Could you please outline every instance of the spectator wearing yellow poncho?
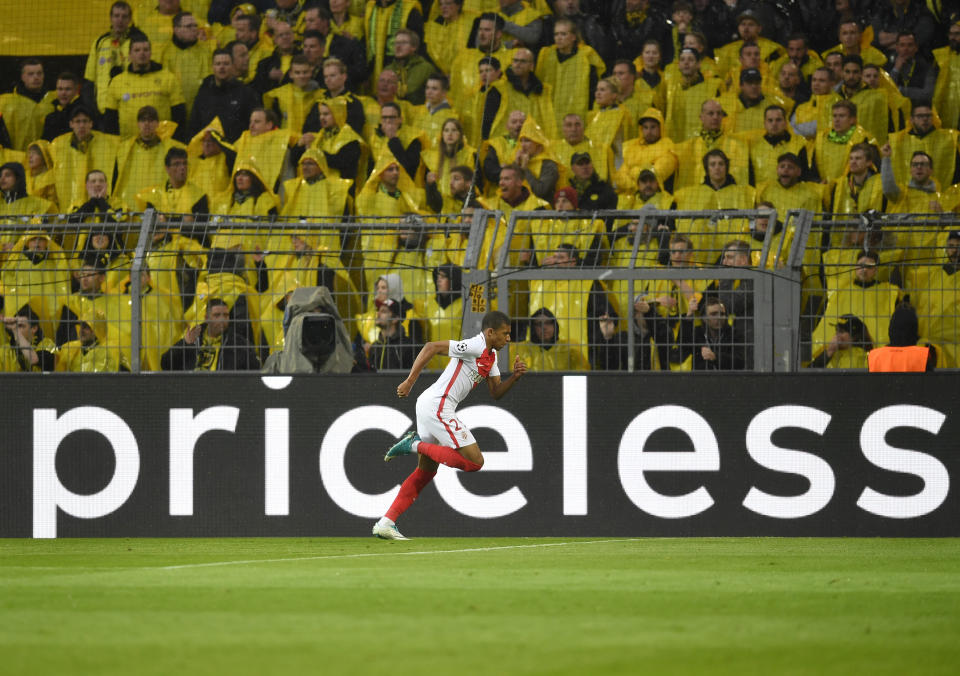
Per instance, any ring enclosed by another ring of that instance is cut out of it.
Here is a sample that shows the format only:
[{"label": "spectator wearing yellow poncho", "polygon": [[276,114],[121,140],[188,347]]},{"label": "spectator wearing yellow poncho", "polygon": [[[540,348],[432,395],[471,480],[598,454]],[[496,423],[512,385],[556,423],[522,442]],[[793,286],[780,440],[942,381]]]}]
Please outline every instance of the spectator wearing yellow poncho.
[{"label": "spectator wearing yellow poncho", "polygon": [[47,233],[39,231],[27,231],[2,256],[3,263],[0,278],[5,307],[16,311],[28,304],[34,313],[38,316],[43,333],[48,336],[54,335],[61,308],[71,289],[71,276],[69,254],[63,252]]},{"label": "spectator wearing yellow poncho", "polygon": [[199,187],[208,197],[217,195],[226,190],[230,183],[231,173],[230,168],[236,157],[232,149],[225,150],[221,143],[224,138],[223,129],[219,119],[215,117],[209,125],[197,133],[191,140],[187,148],[188,158],[188,180]]},{"label": "spectator wearing yellow poncho", "polygon": [[[739,183],[730,172],[730,160],[722,150],[715,148],[704,155],[701,162],[706,177],[701,184],[682,188],[674,193],[677,210],[744,210],[753,208],[755,201],[755,191],[751,186]],[[677,231],[688,236],[693,243],[696,263],[703,265],[716,265],[723,244],[743,227],[743,223],[727,221],[711,222],[704,218],[677,220]]]},{"label": "spectator wearing yellow poncho", "polygon": [[585,371],[591,369],[583,351],[587,349],[587,345],[580,346],[572,344],[564,339],[556,318],[549,309],[539,308],[530,316],[529,339],[510,345],[514,357],[519,356],[531,369],[535,369],[539,372],[556,371]]},{"label": "spectator wearing yellow poncho", "polygon": [[702,161],[707,152],[714,150],[722,150],[729,163],[729,173],[740,186],[749,186],[749,149],[747,143],[723,129],[724,112],[718,101],[710,99],[704,102],[701,107],[700,118],[701,126],[698,134],[686,141],[675,145],[674,150],[678,160],[678,169],[674,184],[674,192],[687,187],[695,187],[701,185],[706,177],[705,166]]},{"label": "spectator wearing yellow poncho", "polygon": [[366,167],[368,152],[367,144],[359,134],[347,124],[347,100],[343,97],[329,98],[317,104],[318,131],[304,134],[300,143],[323,152],[328,168],[340,178],[358,181]]},{"label": "spectator wearing yellow poncho", "polygon": [[535,72],[540,81],[550,85],[553,91],[553,104],[556,115],[556,123],[559,128],[562,122],[562,116],[568,113],[576,113],[585,119],[590,106],[591,95],[600,77],[606,69],[604,62],[594,49],[588,45],[579,41],[576,25],[571,19],[562,18],[554,21],[554,44],[541,50]]},{"label": "spectator wearing yellow poncho", "polygon": [[[47,200],[28,194],[24,166],[18,162],[8,162],[0,166],[0,223],[9,223],[30,221],[42,214],[55,213],[56,209],[55,205]],[[12,231],[5,233],[0,232],[0,244],[11,245],[16,238],[18,233]]]},{"label": "spectator wearing yellow poncho", "polygon": [[602,180],[608,180],[614,170],[614,160],[612,148],[603,145],[586,136],[584,122],[579,115],[572,113],[564,116],[561,132],[562,136],[552,142],[551,149],[560,165],[565,168],[570,166],[573,155],[579,153],[586,153],[595,159],[597,172]]},{"label": "spectator wearing yellow poncho", "polygon": [[183,145],[165,135],[172,131],[168,124],[161,128],[157,110],[151,106],[144,106],[137,112],[136,121],[137,135],[120,142],[117,152],[117,177],[112,194],[124,204],[132,205],[136,203],[137,194],[154,186],[162,183],[166,180],[165,159],[170,149],[175,148],[184,149]]},{"label": "spectator wearing yellow poncho", "polygon": [[637,136],[637,123],[630,114],[629,109],[617,103],[620,91],[618,79],[612,77],[600,80],[596,86],[594,106],[586,118],[586,133],[589,138],[603,147],[612,149],[615,165],[620,166],[623,161],[623,144]]},{"label": "spectator wearing yellow poncho", "polygon": [[677,61],[679,77],[667,82],[665,115],[666,123],[666,135],[677,143],[696,137],[702,127],[699,115],[705,102],[720,97],[721,81],[714,76],[705,74],[701,69],[701,54],[695,49],[685,48],[680,51]]},{"label": "spectator wearing yellow poncho", "polygon": [[562,187],[565,180],[565,171],[552,151],[551,143],[534,119],[527,117],[519,133],[519,147],[514,154],[514,163],[524,171],[524,179],[534,194],[544,200],[551,200],[558,187]]},{"label": "spectator wearing yellow poncho", "polygon": [[534,72],[535,57],[530,49],[520,48],[515,51],[510,65],[505,69],[503,78],[494,80],[490,85],[483,102],[482,123],[477,124],[480,137],[484,140],[505,134],[508,118],[511,112],[518,110],[535,119],[549,138],[557,138],[557,116],[554,109],[552,88],[549,84],[541,82]]},{"label": "spectator wearing yellow poncho", "polygon": [[26,182],[28,194],[44,199],[54,204],[58,211],[64,209],[70,205],[60,205],[57,197],[55,176],[50,148],[50,143],[44,140],[37,140],[29,144],[26,155]]},{"label": "spectator wearing yellow poncho", "polygon": [[623,146],[623,163],[615,176],[616,189],[623,192],[632,192],[635,188],[640,172],[647,170],[652,171],[660,182],[664,183],[672,177],[677,167],[677,159],[672,140],[663,135],[664,122],[662,113],[655,108],[650,107],[639,118],[639,136],[628,141]]},{"label": "spectator wearing yellow poncho", "polygon": [[118,142],[118,137],[93,130],[93,121],[92,114],[79,104],[72,110],[70,120],[71,132],[57,137],[51,144],[51,153],[54,165],[54,174],[59,202],[68,207],[84,203],[88,199],[85,184],[88,173],[95,169],[103,171],[108,180],[108,192],[115,165]]},{"label": "spectator wearing yellow poncho", "polygon": [[291,136],[290,130],[279,129],[275,113],[258,107],[251,112],[249,129],[241,134],[234,147],[238,161],[252,160],[259,168],[259,172],[266,188],[273,190],[281,176],[289,147],[299,136],[299,129],[296,136]]},{"label": "spectator wearing yellow poncho", "polygon": [[810,168],[823,181],[833,181],[841,177],[846,168],[848,156],[855,145],[866,142],[876,146],[876,140],[862,127],[857,122],[857,106],[850,101],[842,100],[832,104],[832,126],[817,132],[810,160]]},{"label": "spectator wearing yellow poncho", "polygon": [[934,92],[933,103],[941,118],[946,128],[957,128],[960,124],[960,18],[951,22],[948,31],[948,45],[937,49],[933,50],[933,57],[939,72],[937,78]]},{"label": "spectator wearing yellow poncho", "polygon": [[[391,153],[385,152],[379,157],[372,173],[357,197],[357,211],[359,215],[378,218],[389,217],[398,220],[408,214],[425,213],[425,192],[416,186]],[[361,230],[360,243],[365,288],[371,290],[375,281],[391,265],[394,252],[399,244],[395,227]]]},{"label": "spectator wearing yellow poncho", "polygon": [[[279,201],[276,195],[267,187],[256,164],[249,160],[238,160],[233,173],[231,188],[213,199],[211,212],[231,223],[257,223],[262,220],[275,216],[278,212]],[[239,248],[247,258],[248,281],[255,286],[256,282],[255,266],[251,264],[258,251],[264,251],[264,237],[259,226],[255,225],[248,228],[221,228],[215,231],[211,239],[211,247],[224,249]]]},{"label": "spectator wearing yellow poncho", "polygon": [[450,178],[453,167],[463,166],[471,168],[476,166],[476,150],[465,142],[462,126],[457,118],[448,118],[444,123],[441,131],[431,149],[425,154],[424,159],[427,169],[426,179],[427,191],[431,192],[431,186],[440,193],[442,198],[451,197]]}]

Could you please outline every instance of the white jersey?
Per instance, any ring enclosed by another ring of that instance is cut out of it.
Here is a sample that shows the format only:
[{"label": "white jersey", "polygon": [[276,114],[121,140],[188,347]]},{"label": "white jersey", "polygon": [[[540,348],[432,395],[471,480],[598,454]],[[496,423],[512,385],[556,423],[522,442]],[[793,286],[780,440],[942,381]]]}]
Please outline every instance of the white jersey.
[{"label": "white jersey", "polygon": [[448,354],[451,358],[443,372],[436,382],[423,392],[418,399],[418,404],[432,403],[431,410],[436,411],[444,410],[453,411],[474,387],[490,376],[500,376],[496,351],[487,347],[485,335],[481,333],[471,338],[458,341],[450,341]]}]

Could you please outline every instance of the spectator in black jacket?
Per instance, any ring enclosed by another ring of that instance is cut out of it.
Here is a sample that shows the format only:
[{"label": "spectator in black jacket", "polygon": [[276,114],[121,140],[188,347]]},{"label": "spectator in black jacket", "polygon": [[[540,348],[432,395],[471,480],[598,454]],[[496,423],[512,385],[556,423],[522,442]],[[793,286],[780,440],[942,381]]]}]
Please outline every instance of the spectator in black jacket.
[{"label": "spectator in black jacket", "polygon": [[673,61],[673,42],[670,28],[665,17],[655,8],[651,7],[651,0],[612,0],[611,17],[610,25],[615,43],[615,58],[634,60],[639,56],[646,41],[653,39],[659,43],[661,50],[661,63],[669,63]]},{"label": "spectator in black jacket", "polygon": [[230,311],[226,302],[218,298],[209,298],[207,302],[204,323],[190,328],[185,332],[184,337],[169,349],[161,358],[162,369],[166,371],[238,371],[259,369],[260,363],[256,353],[240,332],[230,330]]},{"label": "spectator in black jacket", "polygon": [[[704,300],[702,324],[693,328],[690,343],[693,352],[692,371],[710,370],[744,370],[746,366],[742,341],[728,321],[726,308],[719,298],[712,296]],[[682,325],[689,327],[693,319],[685,318]],[[687,343],[682,338],[680,343]]]},{"label": "spectator in black jacket", "polygon": [[555,17],[546,17],[543,33],[544,39],[553,36],[554,25],[557,19],[563,18],[573,21],[583,41],[595,50],[609,67],[614,62],[614,43],[607,30],[596,16],[583,13],[580,7],[580,0],[555,0],[554,5]]},{"label": "spectator in black jacket", "polygon": [[392,299],[386,299],[377,310],[376,325],[380,330],[376,342],[370,347],[369,362],[376,370],[395,369],[407,370],[412,366],[421,345],[414,343],[412,339],[408,338],[402,324],[402,312],[400,303]]},{"label": "spectator in black jacket", "polygon": [[[346,65],[348,73],[347,87],[354,90],[360,86],[366,78],[366,54],[361,41],[336,34],[329,40],[329,47],[326,42],[330,31],[331,13],[325,8],[315,6],[306,9],[304,15],[303,52],[307,55],[307,44],[309,36],[319,37],[321,47],[320,54],[321,63],[326,58],[335,57],[339,59]],[[317,81],[322,84],[322,73],[318,73]]]},{"label": "spectator in black jacket", "polygon": [[911,33],[915,35],[917,43],[928,53],[936,28],[936,22],[923,0],[879,0],[876,4],[876,8],[871,18],[871,24],[874,30],[874,44],[888,55],[894,53],[897,38],[900,33]]},{"label": "spectator in black jacket", "polygon": [[577,193],[578,209],[591,211],[617,208],[618,198],[616,192],[608,182],[601,180],[595,170],[590,153],[581,152],[571,155],[571,165],[572,175],[570,179],[570,183]]},{"label": "spectator in black jacket", "polygon": [[194,104],[189,124],[189,136],[193,137],[208,125],[215,117],[219,117],[226,141],[235,142],[248,126],[251,112],[262,104],[260,96],[251,88],[235,78],[233,68],[233,59],[230,49],[223,48],[215,51],[212,60],[213,73],[205,78],[198,91]]},{"label": "spectator in black jacket", "polygon": [[56,82],[56,98],[52,103],[54,110],[45,117],[41,139],[50,141],[63,134],[70,132],[69,119],[75,105],[80,103],[92,110],[94,109],[94,102],[91,97],[81,97],[80,82],[80,77],[74,73],[67,71],[58,74]]},{"label": "spectator in black jacket", "polygon": [[278,22],[274,31],[274,38],[275,49],[271,55],[260,60],[256,67],[256,74],[251,83],[254,89],[258,91],[261,96],[268,91],[281,85],[289,67],[290,58],[299,52],[296,45],[293,29],[290,25],[284,22]]}]

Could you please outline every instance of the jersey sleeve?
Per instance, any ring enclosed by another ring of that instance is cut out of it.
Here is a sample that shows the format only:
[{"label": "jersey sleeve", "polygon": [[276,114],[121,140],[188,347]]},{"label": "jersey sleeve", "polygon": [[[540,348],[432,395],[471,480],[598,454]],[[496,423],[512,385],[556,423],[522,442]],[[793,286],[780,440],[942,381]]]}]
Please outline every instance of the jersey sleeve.
[{"label": "jersey sleeve", "polygon": [[479,334],[471,338],[458,341],[449,340],[449,345],[448,356],[452,358],[468,359],[481,357],[486,346],[486,342],[483,334]]},{"label": "jersey sleeve", "polygon": [[487,377],[499,377],[501,374],[498,363],[498,356],[499,355],[495,356],[489,372]]}]

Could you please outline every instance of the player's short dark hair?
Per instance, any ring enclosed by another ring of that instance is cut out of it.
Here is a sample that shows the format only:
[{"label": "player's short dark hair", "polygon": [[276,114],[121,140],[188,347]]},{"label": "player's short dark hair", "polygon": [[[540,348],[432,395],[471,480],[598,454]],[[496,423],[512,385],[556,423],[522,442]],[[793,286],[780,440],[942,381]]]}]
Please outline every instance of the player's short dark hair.
[{"label": "player's short dark hair", "polygon": [[448,77],[442,73],[438,72],[430,75],[427,79],[428,82],[432,80],[440,83],[441,88],[445,91],[448,91],[450,87],[450,82]]},{"label": "player's short dark hair", "polygon": [[309,38],[315,39],[322,44],[325,42],[325,37],[320,31],[314,30],[308,30],[304,32],[302,38],[301,43]]},{"label": "player's short dark hair", "polygon": [[478,21],[492,21],[495,25],[495,30],[499,31],[503,31],[505,26],[505,19],[497,13],[493,12],[484,12],[479,17]]},{"label": "player's short dark hair", "polygon": [[228,56],[231,60],[232,63],[233,57],[231,49],[224,47],[220,47],[215,50],[212,54],[213,59],[217,56],[224,55]]},{"label": "player's short dark hair", "polygon": [[483,317],[481,326],[482,330],[491,329],[497,330],[504,326],[510,326],[510,317],[501,311],[493,310],[486,313]]},{"label": "player's short dark hair", "polygon": [[211,308],[222,306],[229,307],[228,303],[224,300],[220,298],[215,297],[207,299],[205,314],[209,315]]},{"label": "player's short dark hair", "polygon": [[851,101],[847,100],[841,100],[836,102],[831,106],[831,110],[838,108],[843,108],[847,110],[851,117],[857,117],[857,108],[856,104]]},{"label": "player's short dark hair", "polygon": [[845,66],[850,63],[852,63],[856,65],[862,70],[864,66],[863,59],[858,55],[845,55],[842,60],[842,65]]},{"label": "player's short dark hair", "polygon": [[179,27],[182,23],[183,19],[188,16],[193,16],[192,12],[186,11],[181,11],[174,15],[172,22],[173,27]]},{"label": "player's short dark hair", "polygon": [[706,153],[702,159],[702,163],[705,171],[708,169],[709,159],[712,157],[719,157],[724,163],[728,172],[729,172],[730,162],[728,156],[721,150],[716,148]]},{"label": "player's short dark hair", "polygon": [[614,67],[618,65],[625,65],[628,69],[631,74],[635,77],[638,75],[638,71],[634,62],[628,59],[619,59],[615,61]]},{"label": "player's short dark hair", "polygon": [[133,45],[143,43],[151,44],[149,37],[142,33],[138,33],[134,34],[131,34],[129,42],[129,49],[132,49]]},{"label": "player's short dark hair", "polygon": [[470,182],[474,179],[474,172],[469,166],[463,165],[459,165],[451,168],[449,173],[456,173],[460,175],[465,181]]},{"label": "player's short dark hair", "polygon": [[159,122],[159,115],[157,109],[149,105],[141,107],[138,111],[136,118],[137,122],[144,121],[155,121]]},{"label": "player's short dark hair", "polygon": [[188,156],[185,149],[177,147],[171,147],[165,155],[164,162],[165,166],[169,167],[174,160],[181,159],[187,160]]},{"label": "player's short dark hair", "polygon": [[21,76],[24,69],[28,66],[34,66],[38,65],[42,66],[42,62],[38,59],[33,57],[22,59],[19,65]]},{"label": "player's short dark hair", "polygon": [[723,252],[735,252],[739,254],[749,256],[751,251],[749,242],[739,239],[734,240],[730,240],[723,245]]},{"label": "player's short dark hair", "polygon": [[252,15],[248,14],[244,14],[237,18],[238,21],[242,20],[248,23],[248,28],[253,31],[259,32],[261,28],[262,22],[259,16],[255,14]]},{"label": "player's short dark hair", "polygon": [[71,71],[63,71],[57,75],[56,80],[65,80],[74,82],[75,84],[79,84],[81,80],[79,76],[75,73]]},{"label": "player's short dark hair", "polygon": [[310,66],[312,65],[306,56],[302,54],[297,54],[292,57],[291,62],[291,70],[293,65],[302,65]]},{"label": "player's short dark hair", "polygon": [[922,150],[917,150],[912,153],[911,160],[916,157],[919,156],[925,157],[930,163],[931,169],[933,165],[933,161],[931,156],[926,152]]},{"label": "player's short dark hair", "polygon": [[83,105],[76,105],[71,109],[69,116],[69,120],[71,121],[80,115],[84,115],[92,121],[96,119],[91,109]]}]

